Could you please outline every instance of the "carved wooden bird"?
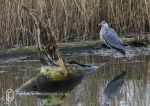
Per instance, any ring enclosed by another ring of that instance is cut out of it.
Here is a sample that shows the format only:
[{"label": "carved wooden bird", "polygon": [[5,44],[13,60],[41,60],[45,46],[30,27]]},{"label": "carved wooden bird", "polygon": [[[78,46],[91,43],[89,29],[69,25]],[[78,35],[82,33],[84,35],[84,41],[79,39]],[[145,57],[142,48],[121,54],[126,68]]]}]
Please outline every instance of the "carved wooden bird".
[{"label": "carved wooden bird", "polygon": [[76,82],[81,81],[82,78],[95,70],[99,67],[103,66],[103,64],[98,66],[96,65],[86,65],[73,61],[69,61],[69,65],[66,65],[63,60],[60,54],[59,49],[56,42],[55,37],[52,33],[53,33],[51,27],[50,29],[49,25],[45,25],[40,19],[37,13],[37,12],[34,11],[25,7],[26,6],[22,6],[23,9],[27,11],[27,13],[31,15],[32,19],[33,19],[36,30],[36,37],[35,35],[37,47],[40,60],[42,64],[41,72],[35,77],[28,81],[15,91],[19,93],[23,92],[42,91],[56,91],[62,89],[67,86],[73,86]]}]

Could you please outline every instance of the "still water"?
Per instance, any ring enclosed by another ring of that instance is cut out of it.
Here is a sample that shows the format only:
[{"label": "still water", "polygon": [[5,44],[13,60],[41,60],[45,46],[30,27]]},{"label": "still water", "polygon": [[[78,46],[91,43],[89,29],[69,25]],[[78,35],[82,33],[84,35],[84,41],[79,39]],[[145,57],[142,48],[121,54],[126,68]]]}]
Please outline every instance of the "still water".
[{"label": "still water", "polygon": [[95,55],[91,55],[81,54],[83,55],[69,56],[64,56],[64,60],[74,60],[83,63],[89,64],[93,64],[106,63],[103,67],[97,70],[86,77],[77,85],[71,90],[66,93],[53,94],[45,96],[40,96],[22,95],[18,95],[16,94],[12,102],[8,103],[6,99],[6,90],[10,88],[14,90],[19,87],[24,83],[40,72],[40,69],[41,65],[39,61],[29,61],[27,60],[19,62],[13,62],[5,64],[1,64],[0,67],[0,106],[44,106],[97,106],[101,106],[102,102],[103,102],[104,90],[110,80],[114,79],[113,78],[124,70],[128,71],[127,72],[124,85],[123,85],[119,95],[112,100],[112,106],[150,106],[150,57],[145,55],[141,55],[134,57],[134,59],[117,58],[106,56]]}]

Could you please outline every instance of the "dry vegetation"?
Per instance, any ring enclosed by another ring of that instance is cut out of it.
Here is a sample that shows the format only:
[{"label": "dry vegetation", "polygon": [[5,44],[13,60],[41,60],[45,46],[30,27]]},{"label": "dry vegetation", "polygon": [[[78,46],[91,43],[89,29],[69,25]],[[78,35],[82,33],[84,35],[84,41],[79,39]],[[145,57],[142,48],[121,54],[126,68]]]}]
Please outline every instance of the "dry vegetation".
[{"label": "dry vegetation", "polygon": [[23,5],[29,8],[35,9],[39,14],[43,22],[47,23],[48,17],[50,21],[50,25],[52,32],[56,36],[57,40],[61,40],[71,35],[74,35],[82,40],[89,39],[93,38],[94,36],[98,36],[99,29],[98,24],[100,21],[105,20],[109,22],[121,35],[124,33],[134,32],[135,33],[148,32],[150,31],[149,27],[150,23],[150,0],[0,0],[0,47],[8,47],[13,44],[17,44],[30,45],[34,44],[34,38],[33,36],[35,32],[34,30],[33,23],[30,17],[26,13],[26,12],[21,9],[22,4]]}]

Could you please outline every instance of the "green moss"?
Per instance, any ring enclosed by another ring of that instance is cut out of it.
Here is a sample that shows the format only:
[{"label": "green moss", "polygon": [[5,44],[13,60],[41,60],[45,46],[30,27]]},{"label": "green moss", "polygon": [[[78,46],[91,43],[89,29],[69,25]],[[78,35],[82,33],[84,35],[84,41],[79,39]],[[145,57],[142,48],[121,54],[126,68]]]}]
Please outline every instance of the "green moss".
[{"label": "green moss", "polygon": [[124,44],[127,45],[129,45],[133,43],[134,42],[134,38],[124,38],[122,39]]},{"label": "green moss", "polygon": [[81,47],[90,45],[95,44],[95,41],[84,41],[82,42],[68,42],[62,43],[58,43],[58,45],[60,48],[69,47]]},{"label": "green moss", "polygon": [[35,52],[36,51],[36,47],[34,46],[24,46],[26,47],[14,48],[8,49],[7,53],[14,53],[27,52]]}]

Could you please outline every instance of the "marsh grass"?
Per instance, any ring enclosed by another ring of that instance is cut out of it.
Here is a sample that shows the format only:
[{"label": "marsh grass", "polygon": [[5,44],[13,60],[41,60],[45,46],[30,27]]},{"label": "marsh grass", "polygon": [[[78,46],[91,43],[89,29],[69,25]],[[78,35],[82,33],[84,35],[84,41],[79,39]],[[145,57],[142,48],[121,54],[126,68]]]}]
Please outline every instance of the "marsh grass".
[{"label": "marsh grass", "polygon": [[149,12],[150,12],[150,0],[128,0],[130,1],[122,0],[41,0],[1,0],[0,3],[0,47],[9,47],[13,44],[31,45],[35,43],[34,38],[35,31],[31,17],[28,16],[25,11],[22,10],[21,7],[23,5],[29,8],[35,9],[39,14],[42,20],[46,24],[48,17],[49,19],[49,24],[51,28],[52,32],[56,36],[57,40],[61,40],[69,36],[73,35],[80,40],[92,39],[93,38],[98,37],[99,30],[98,23],[103,20],[105,20],[109,22],[111,26],[112,26],[120,33],[120,37],[124,33],[132,32],[137,33],[149,32],[150,18]]}]

